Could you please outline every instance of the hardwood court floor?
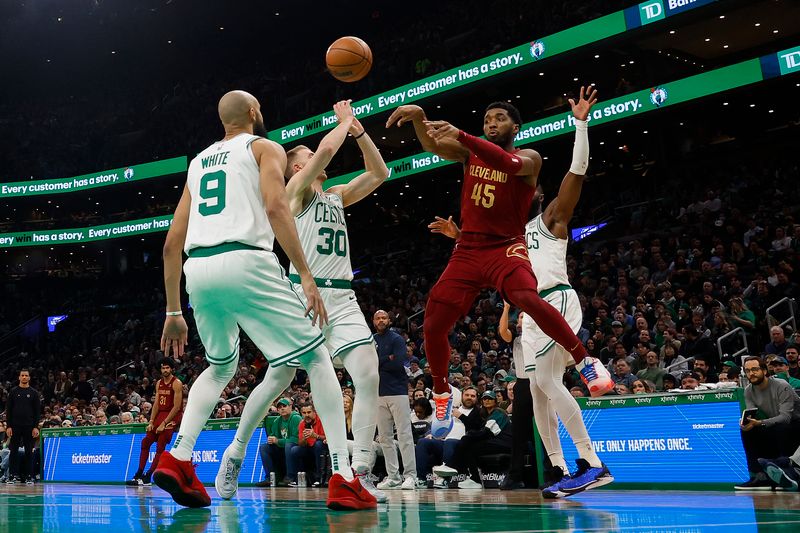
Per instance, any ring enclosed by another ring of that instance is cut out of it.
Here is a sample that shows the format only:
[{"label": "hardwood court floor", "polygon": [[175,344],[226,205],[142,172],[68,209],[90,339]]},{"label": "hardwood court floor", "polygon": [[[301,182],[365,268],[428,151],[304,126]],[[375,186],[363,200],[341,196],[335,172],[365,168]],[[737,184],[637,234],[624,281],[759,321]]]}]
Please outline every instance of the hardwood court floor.
[{"label": "hardwood court floor", "polygon": [[162,491],[156,487],[132,488],[116,485],[47,484],[32,486],[0,486],[0,533],[57,532],[77,531],[85,533],[164,532],[362,532],[432,533],[436,531],[529,532],[560,531],[606,532],[611,531],[660,532],[800,532],[800,493],[752,493],[600,490],[587,492],[567,500],[543,500],[539,492],[531,490],[509,492],[452,490],[390,491],[388,503],[380,505],[377,511],[335,512],[325,509],[325,489],[270,489],[242,488],[233,501],[224,502],[209,488],[213,501],[210,509],[181,509]]}]

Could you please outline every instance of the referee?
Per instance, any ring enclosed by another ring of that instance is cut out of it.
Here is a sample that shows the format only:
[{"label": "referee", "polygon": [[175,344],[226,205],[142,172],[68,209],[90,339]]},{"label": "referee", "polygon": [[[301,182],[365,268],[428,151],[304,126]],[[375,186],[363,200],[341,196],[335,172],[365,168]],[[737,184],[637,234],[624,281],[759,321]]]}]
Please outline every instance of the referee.
[{"label": "referee", "polygon": [[[39,436],[38,423],[40,416],[41,409],[39,392],[30,387],[30,372],[24,368],[19,373],[19,386],[13,388],[10,392],[7,404],[7,434],[10,438],[9,448],[11,452],[10,461],[10,473],[7,483],[11,484],[15,483],[13,475],[16,471],[18,480],[32,486],[34,479],[32,464],[34,439]],[[21,444],[25,447],[25,460],[22,469],[16,468],[19,455],[18,451]]]}]

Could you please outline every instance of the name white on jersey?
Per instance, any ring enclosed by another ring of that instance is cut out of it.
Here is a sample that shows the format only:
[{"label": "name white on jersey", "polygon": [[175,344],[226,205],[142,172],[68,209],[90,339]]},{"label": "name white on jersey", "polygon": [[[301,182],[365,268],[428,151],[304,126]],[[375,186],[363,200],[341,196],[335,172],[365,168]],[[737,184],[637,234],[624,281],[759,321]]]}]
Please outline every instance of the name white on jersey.
[{"label": "name white on jersey", "polygon": [[526,224],[525,231],[526,244],[533,271],[538,281],[538,291],[542,291],[561,284],[569,285],[569,281],[566,266],[566,255],[568,240],[555,237],[546,227],[541,214]]},{"label": "name white on jersey", "polygon": [[[353,276],[349,253],[350,249],[342,197],[333,193],[316,194],[307,207],[299,214],[295,218],[298,234],[303,250],[311,271],[316,278],[352,280]],[[297,274],[292,264],[289,272]]]},{"label": "name white on jersey", "polygon": [[197,155],[190,163],[187,176],[187,183],[191,198],[191,207],[184,250],[188,253],[192,248],[213,246],[228,242],[239,242],[271,251],[273,247],[274,234],[267,217],[259,183],[259,169],[249,145],[260,137],[247,134],[241,134],[229,140],[216,142]]}]

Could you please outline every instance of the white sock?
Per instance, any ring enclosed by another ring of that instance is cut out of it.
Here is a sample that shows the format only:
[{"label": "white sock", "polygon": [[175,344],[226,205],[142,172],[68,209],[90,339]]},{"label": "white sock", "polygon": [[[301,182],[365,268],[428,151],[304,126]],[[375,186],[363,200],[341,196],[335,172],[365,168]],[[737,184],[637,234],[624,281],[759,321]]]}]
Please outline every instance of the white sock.
[{"label": "white sock", "polygon": [[295,368],[284,365],[277,367],[269,367],[261,383],[253,389],[252,393],[246,401],[235,437],[229,447],[232,457],[239,459],[244,457],[247,445],[256,429],[263,421],[269,410],[271,404],[290,384],[296,372]]},{"label": "white sock", "polygon": [[535,373],[537,377],[537,384],[544,392],[550,400],[550,404],[566,429],[577,449],[579,456],[584,459],[593,467],[601,467],[602,463],[593,448],[592,444],[581,415],[580,407],[575,399],[561,382],[565,369],[563,362],[565,357],[557,351],[564,349],[557,346],[547,354],[537,359],[537,367]]},{"label": "white sock", "polygon": [[327,348],[323,345],[299,359],[308,372],[314,400],[314,405],[322,423],[327,439],[333,474],[339,474],[347,481],[353,480],[353,474],[350,465],[347,446],[343,400],[341,391]]},{"label": "white sock", "polygon": [[354,348],[346,353],[342,357],[345,367],[352,378],[355,391],[352,418],[352,432],[354,438],[352,464],[354,469],[360,473],[369,470],[374,461],[374,438],[377,420],[377,408],[379,377],[378,370],[378,358],[373,344],[366,344]]},{"label": "white sock", "polygon": [[178,435],[174,444],[170,450],[170,454],[176,459],[182,461],[191,461],[194,446],[199,435],[220,399],[220,395],[225,387],[236,372],[238,365],[238,355],[233,361],[225,365],[216,365],[212,364],[202,372],[190,389],[185,410]]},{"label": "white sock", "polygon": [[563,473],[566,475],[569,471],[566,464],[560,439],[558,432],[558,420],[555,411],[550,403],[549,399],[542,389],[538,385],[536,379],[537,372],[530,370],[527,374],[529,379],[533,402],[533,410],[535,423],[544,447],[552,466],[561,468]]}]

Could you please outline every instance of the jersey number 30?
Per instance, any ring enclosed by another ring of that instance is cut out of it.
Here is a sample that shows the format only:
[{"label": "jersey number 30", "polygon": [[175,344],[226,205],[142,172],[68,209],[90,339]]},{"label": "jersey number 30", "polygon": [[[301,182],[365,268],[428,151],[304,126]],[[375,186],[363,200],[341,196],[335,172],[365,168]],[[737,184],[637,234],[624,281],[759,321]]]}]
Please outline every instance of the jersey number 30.
[{"label": "jersey number 30", "polygon": [[218,214],[224,210],[226,203],[226,175],[225,171],[221,170],[204,174],[200,180],[200,187],[199,194],[205,201],[200,203],[198,207],[200,215],[206,216]]},{"label": "jersey number 30", "polygon": [[476,183],[473,188],[471,198],[477,207],[482,205],[485,208],[490,208],[494,205],[495,197],[494,193],[495,185],[492,185],[480,183]]},{"label": "jersey number 30", "polygon": [[319,228],[319,236],[325,240],[322,243],[317,245],[317,252],[322,255],[330,255],[334,252],[337,256],[344,257],[347,253],[347,243],[345,230],[340,230],[334,231],[333,229],[326,227]]}]

